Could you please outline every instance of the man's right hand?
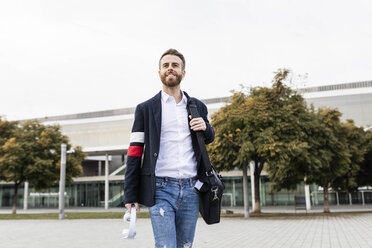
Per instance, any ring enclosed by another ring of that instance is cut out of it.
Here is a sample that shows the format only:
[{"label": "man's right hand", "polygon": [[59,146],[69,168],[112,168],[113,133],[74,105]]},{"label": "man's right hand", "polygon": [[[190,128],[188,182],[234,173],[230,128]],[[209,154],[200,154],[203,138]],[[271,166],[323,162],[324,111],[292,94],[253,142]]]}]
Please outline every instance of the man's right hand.
[{"label": "man's right hand", "polygon": [[134,203],[129,203],[125,204],[125,208],[128,209],[129,212],[131,212],[131,208],[133,204],[135,207],[137,212],[141,211],[140,210],[139,204],[136,202]]}]

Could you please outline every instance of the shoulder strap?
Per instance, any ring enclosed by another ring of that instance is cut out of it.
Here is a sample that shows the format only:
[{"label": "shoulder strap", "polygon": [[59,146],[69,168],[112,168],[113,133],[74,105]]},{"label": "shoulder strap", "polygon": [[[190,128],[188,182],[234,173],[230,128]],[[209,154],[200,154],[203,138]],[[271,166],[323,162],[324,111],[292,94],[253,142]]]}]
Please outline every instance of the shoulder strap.
[{"label": "shoulder strap", "polygon": [[[204,136],[203,131],[197,131],[194,133],[196,133],[198,144],[200,149],[203,162],[202,164],[204,165],[207,175],[207,176],[211,176],[213,172],[212,171],[211,163],[208,156],[204,139]],[[195,101],[193,98],[190,98],[189,105],[189,107],[192,118],[196,118],[201,117],[199,114]]]}]

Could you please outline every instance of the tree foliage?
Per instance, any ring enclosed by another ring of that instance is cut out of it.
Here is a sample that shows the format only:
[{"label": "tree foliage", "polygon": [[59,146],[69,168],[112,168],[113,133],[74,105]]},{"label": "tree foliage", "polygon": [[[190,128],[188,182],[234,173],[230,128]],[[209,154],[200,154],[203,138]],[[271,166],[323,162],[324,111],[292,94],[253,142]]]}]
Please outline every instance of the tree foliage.
[{"label": "tree foliage", "polygon": [[365,151],[364,155],[364,159],[361,163],[360,165],[360,169],[356,176],[357,185],[362,186],[372,186],[372,130],[369,130],[365,132],[364,139]]},{"label": "tree foliage", "polygon": [[276,74],[271,88],[260,87],[252,88],[248,93],[244,91],[234,92],[228,103],[212,116],[212,124],[216,130],[216,139],[208,148],[212,163],[219,169],[230,170],[253,161],[255,170],[255,209],[259,208],[259,177],[265,164],[273,190],[292,189],[305,180],[306,184],[314,183],[323,187],[325,196],[324,207],[325,212],[329,212],[328,199],[328,189],[351,191],[362,185],[372,185],[372,131],[365,133],[363,129],[355,126],[353,121],[349,120],[345,122],[341,122],[341,114],[337,109],[325,108],[315,110],[313,106],[308,107],[302,96],[284,84],[289,72],[288,70],[279,70]]},{"label": "tree foliage", "polygon": [[297,141],[298,144],[304,144],[298,149],[294,149],[289,155],[283,159],[271,160],[267,168],[270,179],[274,184],[274,188],[278,189],[287,188],[293,188],[304,179],[307,184],[314,183],[323,187],[324,193],[324,211],[329,212],[328,192],[329,188],[340,191],[342,190],[350,191],[354,190],[360,185],[357,181],[357,176],[366,151],[364,133],[363,129],[355,126],[353,121],[349,119],[346,123],[341,122],[341,114],[337,109],[325,108],[321,108],[316,111],[311,107],[307,112],[303,112],[305,118],[301,118],[299,123],[296,137],[302,141]]},{"label": "tree foliage", "polygon": [[307,108],[302,96],[293,91],[288,87],[283,84],[289,72],[288,70],[279,70],[274,77],[273,84],[271,88],[260,87],[252,88],[248,95],[243,91],[235,92],[228,103],[212,116],[212,124],[216,130],[216,139],[209,147],[209,151],[212,161],[217,168],[225,170],[230,170],[234,167],[239,167],[245,163],[254,162],[255,188],[255,211],[260,212],[259,181],[260,175],[265,164],[269,165],[273,162],[281,166],[281,170],[270,170],[275,178],[284,178],[283,174],[291,174],[291,177],[286,176],[284,181],[292,180],[286,184],[290,187],[299,180],[294,170],[288,170],[289,158],[295,157],[296,154],[301,154],[303,149],[307,147],[307,143],[298,137],[302,135],[299,124],[303,118],[309,118],[306,114]]},{"label": "tree foliage", "polygon": [[[15,214],[15,210],[18,186],[27,181],[34,186],[36,190],[45,189],[53,185],[59,180],[60,172],[60,164],[61,144],[66,142],[68,151],[73,147],[68,142],[68,138],[61,133],[59,126],[46,126],[41,124],[36,121],[27,121],[20,125],[11,124],[3,121],[0,124],[0,128],[3,126],[9,127],[1,133],[0,156],[0,177],[7,182],[14,182],[15,186],[15,191],[13,203],[13,211]],[[72,178],[81,174],[82,170],[81,163],[86,155],[82,151],[81,147],[75,147],[73,152],[68,154],[66,168],[66,183],[73,183]]]},{"label": "tree foliage", "polygon": [[[18,124],[17,122],[12,122],[4,120],[3,121],[0,115],[0,157],[2,153],[2,146],[12,137],[13,137]],[[0,171],[0,180],[5,180],[5,178],[1,170]]]},{"label": "tree foliage", "polygon": [[345,191],[349,192],[357,190],[358,186],[363,186],[360,184],[358,184],[358,175],[361,169],[362,164],[365,159],[365,155],[367,151],[366,142],[366,134],[362,127],[356,127],[353,120],[348,120],[342,124],[341,122],[342,133],[340,133],[341,137],[338,137],[338,139],[345,143],[342,145],[346,146],[347,153],[349,160],[344,172],[341,176],[336,177],[332,183],[332,189],[339,191]]}]

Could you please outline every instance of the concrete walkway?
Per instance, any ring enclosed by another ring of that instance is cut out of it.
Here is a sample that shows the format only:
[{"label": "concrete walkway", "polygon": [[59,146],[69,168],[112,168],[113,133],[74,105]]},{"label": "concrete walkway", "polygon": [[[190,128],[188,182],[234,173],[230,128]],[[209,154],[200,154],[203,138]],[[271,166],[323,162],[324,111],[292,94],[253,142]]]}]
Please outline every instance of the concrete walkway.
[{"label": "concrete walkway", "polygon": [[[221,223],[209,226],[199,219],[195,238],[194,247],[209,248],[260,247],[264,248],[273,247],[317,247],[358,247],[362,248],[372,247],[372,213],[364,213],[362,214],[347,214],[340,216],[322,216],[279,218],[252,218],[248,219],[238,218],[222,218]],[[102,247],[119,248],[137,248],[154,247],[150,219],[138,219],[136,227],[137,237],[133,240],[126,240],[121,237],[122,228],[127,228],[128,224],[119,219],[84,219],[77,220],[0,220],[0,247],[9,248],[63,248],[67,247],[76,248],[97,248]]]},{"label": "concrete walkway", "polygon": [[[222,218],[221,223],[209,226],[200,218],[198,222],[195,240],[193,247],[210,248],[253,247],[257,248],[278,247],[352,247],[372,247],[372,205],[343,205],[339,206],[331,206],[331,212],[351,212],[335,216],[313,216],[270,218]],[[0,247],[9,248],[52,248],[67,247],[86,248],[110,247],[131,248],[154,247],[150,219],[139,219],[136,226],[137,236],[135,240],[126,240],[121,237],[122,229],[127,228],[128,224],[119,219],[84,219],[80,220],[0,220]],[[123,208],[111,208],[107,210],[100,208],[69,208],[66,212],[124,212]],[[282,207],[262,207],[263,212],[295,213],[294,206]],[[19,209],[16,213],[58,213],[58,209],[37,209],[23,210]],[[322,212],[322,206],[317,206],[308,212]],[[236,213],[243,213],[243,208],[224,208],[232,210]],[[0,209],[0,214],[11,213],[11,209]],[[366,213],[351,213],[357,211]],[[142,212],[148,210],[144,208]],[[306,212],[302,210],[296,212]]]}]

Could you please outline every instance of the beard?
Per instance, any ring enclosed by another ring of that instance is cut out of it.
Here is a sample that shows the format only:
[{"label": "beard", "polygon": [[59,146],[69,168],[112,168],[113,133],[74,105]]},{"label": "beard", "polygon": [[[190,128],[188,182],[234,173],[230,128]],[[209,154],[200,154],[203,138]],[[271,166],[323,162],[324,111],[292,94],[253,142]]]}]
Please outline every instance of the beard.
[{"label": "beard", "polygon": [[[177,73],[173,71],[169,72],[166,72],[160,76],[160,78],[164,86],[171,87],[171,88],[177,86],[181,83],[182,79],[182,75]],[[173,75],[173,77],[169,77],[169,75]]]}]

